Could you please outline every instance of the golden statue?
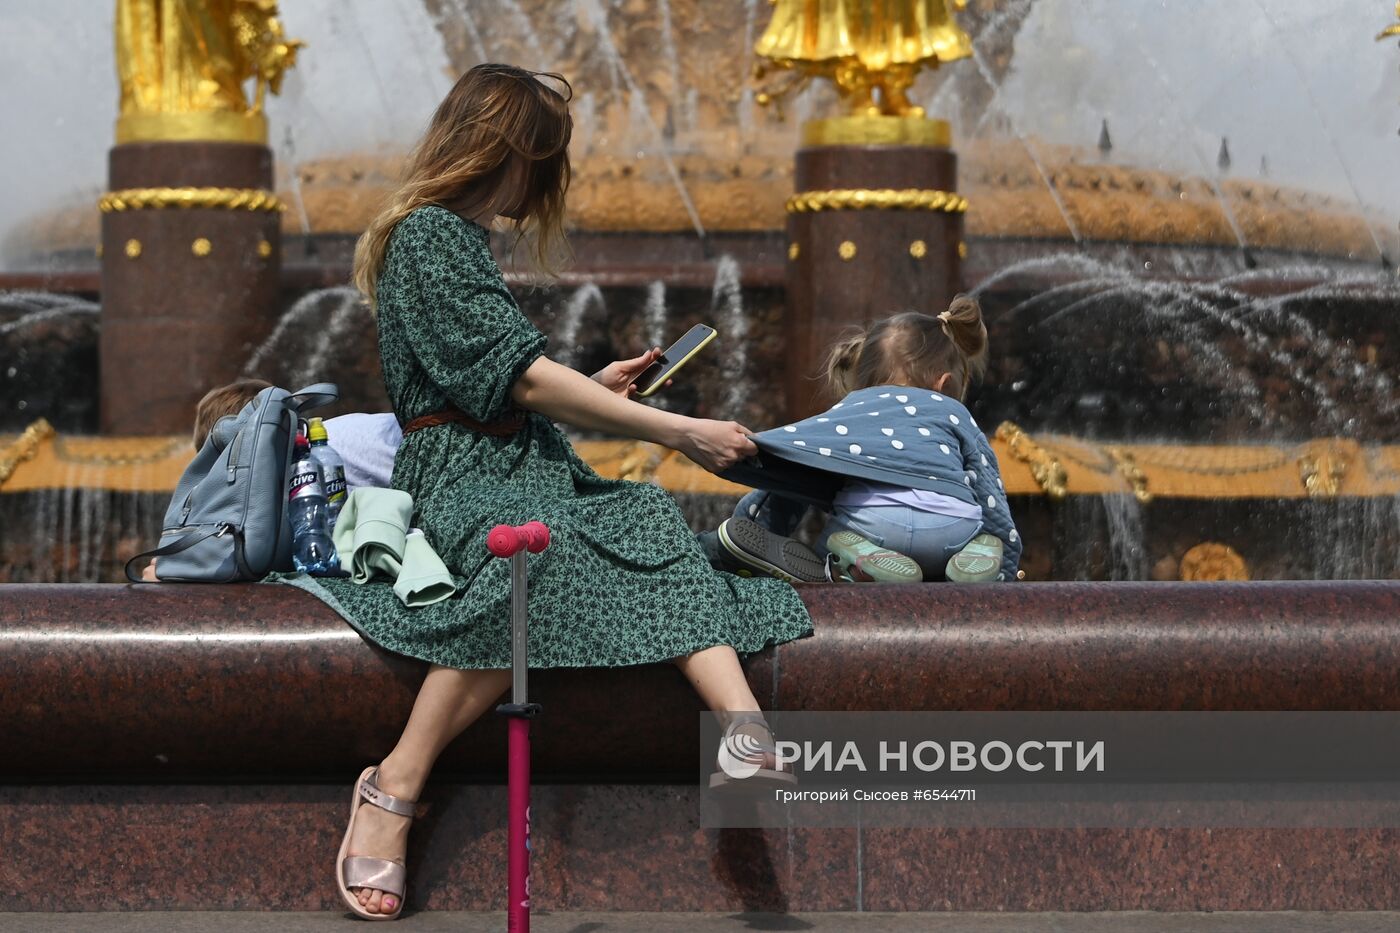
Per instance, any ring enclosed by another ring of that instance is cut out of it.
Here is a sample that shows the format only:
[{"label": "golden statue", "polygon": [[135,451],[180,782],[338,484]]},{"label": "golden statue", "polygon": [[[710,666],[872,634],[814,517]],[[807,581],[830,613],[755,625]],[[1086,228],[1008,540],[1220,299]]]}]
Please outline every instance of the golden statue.
[{"label": "golden statue", "polygon": [[[305,43],[286,38],[277,15],[277,0],[116,0],[116,59],[121,88],[117,143],[153,140],[212,140],[266,142],[267,131],[263,108],[267,89],[279,94],[283,73],[295,64],[296,53]],[[257,80],[251,104],[243,86],[250,77]]]},{"label": "golden statue", "polygon": [[[785,92],[815,76],[834,81],[852,116],[891,116],[921,119],[924,110],[910,103],[907,93],[921,69],[971,56],[971,39],[951,18],[947,0],[771,0],[774,10],[770,23],[755,47],[756,53],[778,67],[791,70],[798,78]],[[763,78],[769,68],[759,65],[755,77]],[[771,94],[760,94],[761,104],[771,100]],[[956,9],[962,9],[966,0],[955,0]]]}]

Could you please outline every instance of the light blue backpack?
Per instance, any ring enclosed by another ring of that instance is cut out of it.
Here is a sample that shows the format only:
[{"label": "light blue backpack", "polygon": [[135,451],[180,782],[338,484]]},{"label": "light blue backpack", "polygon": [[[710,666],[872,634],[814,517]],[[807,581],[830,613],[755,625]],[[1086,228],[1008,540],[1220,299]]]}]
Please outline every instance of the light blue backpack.
[{"label": "light blue backpack", "polygon": [[278,387],[264,389],[236,415],[225,416],[215,424],[197,455],[182,475],[166,513],[159,547],[130,559],[126,566],[126,577],[140,583],[140,569],[150,558],[159,558],[157,572],[161,582],[202,582],[221,583],[260,579],[272,571],[292,571],[292,534],[286,515],[288,472],[292,463],[298,420],[303,412],[336,401],[339,392],[334,384],[320,383],[293,393]]}]

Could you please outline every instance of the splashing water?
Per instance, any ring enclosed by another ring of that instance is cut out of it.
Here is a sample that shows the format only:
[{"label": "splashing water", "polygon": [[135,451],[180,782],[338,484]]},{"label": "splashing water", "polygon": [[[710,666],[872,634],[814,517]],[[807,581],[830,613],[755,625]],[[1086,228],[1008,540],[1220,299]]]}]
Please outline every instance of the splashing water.
[{"label": "splashing water", "polygon": [[[1081,242],[1082,237],[1063,200],[1041,160],[1036,154],[1027,137],[1016,124],[1004,107],[1000,110],[1005,116],[1009,127],[1033,163],[1068,230],[1075,244]],[[1001,94],[1001,82],[997,80],[975,42],[969,45],[972,59],[981,75],[994,92],[994,99]],[[993,108],[989,106],[986,113],[991,114]]]},{"label": "splashing water", "polygon": [[97,315],[100,311],[100,305],[71,295],[23,290],[0,291],[0,315],[8,312],[18,314],[12,321],[0,320],[0,336],[19,333],[45,321],[72,315]]},{"label": "splashing water", "polygon": [[648,287],[644,311],[645,331],[648,348],[665,346],[667,322],[666,289],[664,281],[655,280]]},{"label": "splashing water", "polygon": [[662,130],[655,122],[645,104],[643,95],[613,39],[607,11],[599,0],[574,0],[574,7],[591,22],[597,36],[599,49],[609,64],[609,71],[624,84],[631,96],[630,105],[635,117],[649,128],[650,134],[655,140],[668,173],[698,236],[703,240],[706,233],[691,195],[686,187],[670,150],[670,144]]},{"label": "splashing water", "polygon": [[716,314],[717,328],[725,341],[724,368],[725,381],[728,388],[722,411],[723,417],[738,418],[745,403],[753,395],[748,374],[748,319],[744,312],[739,263],[732,256],[722,255],[717,264],[711,300],[712,311]]},{"label": "splashing water", "polygon": [[580,363],[582,349],[579,343],[581,327],[590,310],[595,308],[600,318],[606,315],[606,307],[602,291],[594,283],[584,283],[565,302],[559,322],[556,326],[554,343],[558,346],[558,363],[576,369]]},{"label": "splashing water", "polygon": [[256,376],[267,369],[276,354],[288,354],[293,334],[298,337],[294,366],[288,370],[290,379],[316,382],[331,357],[342,350],[341,342],[357,321],[372,317],[368,305],[357,289],[349,286],[338,286],[310,292],[300,298],[281,315],[269,336],[255,349],[243,368],[244,376]]},{"label": "splashing water", "polygon": [[[1400,395],[1394,375],[1363,361],[1349,336],[1330,335],[1316,315],[1331,314],[1335,302],[1370,304],[1377,315],[1400,303],[1400,284],[1389,274],[1360,275],[1323,266],[1289,268],[1272,285],[1298,282],[1298,288],[1278,294],[1255,294],[1244,289],[1259,279],[1251,274],[1214,282],[1177,281],[1143,277],[1127,268],[1080,256],[1052,256],[1004,267],[974,290],[983,295],[999,284],[1013,282],[1033,293],[1006,309],[989,314],[989,323],[1006,330],[1037,334],[1037,351],[1056,364],[1043,372],[1045,392],[1071,394],[1103,385],[1108,373],[1078,365],[1085,352],[1082,337],[1087,331],[1115,335],[1097,347],[1101,361],[1127,363],[1123,348],[1138,352],[1155,346],[1185,350],[1173,355],[1171,364],[1190,377],[1180,387],[1194,392],[1217,393],[1220,398],[1204,402],[1226,408],[1237,405],[1257,426],[1276,427],[1292,424],[1292,433],[1354,435],[1360,412],[1380,424],[1400,413]],[[1057,282],[1048,288],[1035,288],[1046,276]]]}]

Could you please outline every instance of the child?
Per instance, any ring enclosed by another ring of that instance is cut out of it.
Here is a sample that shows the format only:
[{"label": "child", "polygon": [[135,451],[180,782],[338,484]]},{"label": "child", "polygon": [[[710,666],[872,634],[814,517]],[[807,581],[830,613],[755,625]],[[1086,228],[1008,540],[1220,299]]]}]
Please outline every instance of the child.
[{"label": "child", "polygon": [[[354,413],[327,419],[325,423],[330,442],[344,462],[347,487],[389,487],[395,454],[402,439],[402,431],[393,413]],[[202,397],[196,407],[192,439],[195,451],[200,450],[215,424],[223,417],[237,414],[263,390],[272,384],[256,378],[244,378],[211,390]],[[143,580],[157,581],[154,558],[142,573]]]},{"label": "child", "polygon": [[[986,369],[987,334],[978,303],[961,295],[937,317],[909,311],[874,323],[867,331],[837,344],[828,358],[827,380],[841,401],[822,414],[756,435],[760,457],[724,475],[761,488],[745,497],[716,535],[725,564],[807,583],[833,579],[890,582],[1015,580],[1021,547],[990,444],[962,403],[969,383]],[[832,514],[820,538],[828,554],[824,557],[789,539],[809,503],[818,504]]]}]

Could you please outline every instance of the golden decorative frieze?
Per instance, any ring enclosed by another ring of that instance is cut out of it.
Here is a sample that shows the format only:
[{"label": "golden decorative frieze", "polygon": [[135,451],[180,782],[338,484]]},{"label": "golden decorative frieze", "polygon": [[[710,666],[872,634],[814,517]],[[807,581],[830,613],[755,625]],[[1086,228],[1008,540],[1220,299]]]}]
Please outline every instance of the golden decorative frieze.
[{"label": "golden decorative frieze", "polygon": [[189,437],[183,435],[166,438],[107,438],[85,437],[72,438],[54,433],[52,440],[54,459],[60,463],[109,468],[137,466],[157,463],[173,457],[188,456],[191,450]]},{"label": "golden decorative frieze", "polygon": [[245,188],[190,187],[178,188],[157,187],[126,189],[109,192],[100,198],[98,204],[99,210],[105,213],[149,209],[216,209],[279,212],[286,211],[286,205],[278,196],[268,190]]},{"label": "golden decorative frieze", "polygon": [[831,210],[917,210],[964,214],[969,206],[967,200],[956,193],[934,189],[829,189],[800,192],[787,199],[785,206],[788,213],[804,213]]},{"label": "golden decorative frieze", "polygon": [[1134,454],[1120,446],[1112,445],[1105,445],[1104,450],[1111,459],[1132,490],[1135,497],[1140,503],[1145,504],[1152,502],[1153,496],[1148,487],[1147,477],[1137,465]]},{"label": "golden decorative frieze", "polygon": [[1027,433],[1014,423],[1008,421],[1002,423],[995,432],[995,438],[1004,443],[1011,454],[1029,467],[1034,478],[1044,493],[1054,499],[1063,499],[1067,493],[1067,474],[1061,463],[1053,456],[1037,444]]},{"label": "golden decorative frieze", "polygon": [[46,419],[41,418],[28,426],[12,443],[0,449],[0,486],[9,479],[21,462],[28,460],[34,457],[41,443],[55,436],[55,430]]},{"label": "golden decorative frieze", "polygon": [[1297,462],[1301,480],[1309,498],[1330,498],[1338,495],[1348,469],[1359,451],[1356,443],[1338,439],[1312,442],[1298,455]]},{"label": "golden decorative frieze", "polygon": [[[1306,444],[1249,448],[1213,445],[1113,444],[1144,476],[1141,486],[1158,504],[1165,500],[1201,501],[1300,500],[1308,497],[1298,454],[1313,455],[1306,465],[1315,473],[1314,488],[1328,476],[1340,495],[1389,499],[1400,495],[1400,445],[1361,448],[1346,439],[1320,439]],[[42,420],[20,435],[0,435],[0,494],[78,487],[171,493],[193,454],[187,433],[172,437],[59,436]],[[1009,421],[996,431],[990,443],[999,463],[1008,496],[1106,496],[1123,494],[1124,467],[1099,442],[1056,435],[1033,437]],[[664,447],[636,442],[580,440],[579,455],[604,477],[652,482],[674,492],[739,497],[747,489],[720,478]],[[1331,451],[1333,459],[1318,459],[1316,453]],[[1169,576],[1176,578],[1181,566],[1175,562]],[[1344,457],[1346,469],[1336,472]]]}]

